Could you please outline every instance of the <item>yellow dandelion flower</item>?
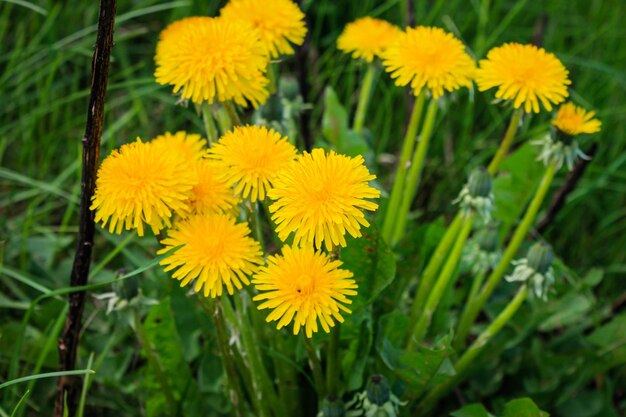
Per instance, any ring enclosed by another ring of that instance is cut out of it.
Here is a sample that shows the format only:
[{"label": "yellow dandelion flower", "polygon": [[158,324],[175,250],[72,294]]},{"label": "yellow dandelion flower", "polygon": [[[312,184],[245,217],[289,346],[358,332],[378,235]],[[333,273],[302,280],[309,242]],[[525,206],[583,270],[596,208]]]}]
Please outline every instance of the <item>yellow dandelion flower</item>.
[{"label": "yellow dandelion flower", "polygon": [[589,134],[599,132],[601,129],[601,122],[595,118],[595,112],[586,110],[583,108],[575,105],[571,102],[561,105],[554,119],[551,123],[560,130],[571,136],[585,133]]},{"label": "yellow dandelion flower", "polygon": [[246,105],[246,100],[255,107],[264,102],[269,94],[265,87],[268,83],[265,73],[268,63],[267,53],[254,28],[249,25],[219,18],[201,17],[191,17],[173,23],[161,33],[157,45],[155,58],[156,68],[155,75],[157,83],[173,85],[173,93],[180,93],[182,98],[189,99],[195,103],[234,100],[237,104]]},{"label": "yellow dandelion flower", "polygon": [[108,226],[109,232],[121,233],[123,229],[136,229],[141,237],[144,233],[144,223],[150,225],[156,235],[164,226],[171,226],[170,218],[174,212],[182,212],[189,210],[186,201],[195,182],[194,175],[183,162],[181,158],[164,147],[155,146],[151,143],[144,143],[138,138],[136,142],[123,145],[119,150],[114,150],[103,162],[98,171],[95,191],[90,209],[95,211],[95,222],[102,222],[103,227]]},{"label": "yellow dandelion flower", "polygon": [[186,219],[178,220],[173,229],[168,230],[168,237],[160,242],[165,246],[156,253],[163,254],[176,247],[184,245],[174,253],[160,262],[166,272],[175,270],[171,277],[181,281],[180,286],[185,286],[195,279],[194,290],[198,293],[202,288],[204,296],[210,296],[214,298],[222,295],[224,285],[230,295],[234,293],[234,287],[241,289],[242,285],[249,285],[248,276],[254,273],[263,262],[262,252],[259,243],[249,237],[250,230],[247,224],[243,223],[236,224],[234,218],[226,215],[213,213],[204,215],[195,215]]},{"label": "yellow dandelion flower", "polygon": [[546,110],[551,111],[552,105],[562,103],[568,95],[567,86],[571,83],[568,77],[568,72],[555,55],[533,45],[524,45],[516,43],[508,43],[488,51],[487,58],[480,61],[476,77],[476,81],[481,92],[497,86],[496,98],[513,101],[513,105],[516,109],[523,106],[525,111],[540,113],[540,102]]},{"label": "yellow dandelion flower", "polygon": [[381,57],[381,54],[402,34],[402,30],[396,26],[384,20],[368,17],[364,17],[356,20],[346,26],[336,42],[339,49],[346,53],[351,53],[354,59],[362,58],[367,62],[372,62],[375,57]]},{"label": "yellow dandelion flower", "polygon": [[190,134],[184,131],[180,131],[173,134],[167,132],[164,134],[158,136],[151,141],[154,145],[163,147],[169,151],[175,153],[181,157],[182,157],[185,162],[189,162],[201,159],[206,154],[206,150],[205,146],[207,142],[197,134]]},{"label": "yellow dandelion flower", "polygon": [[318,319],[324,331],[328,333],[335,324],[335,320],[340,323],[344,321],[341,312],[352,313],[344,304],[352,304],[348,296],[355,296],[357,285],[351,272],[340,268],[343,262],[332,259],[322,252],[316,252],[310,247],[302,248],[283,246],[282,255],[269,256],[267,260],[268,265],[261,268],[252,281],[260,294],[254,297],[253,301],[265,301],[258,306],[259,310],[268,308],[273,310],[266,318],[267,322],[278,321],[277,330],[294,321],[293,334],[298,334],[301,327],[305,328],[306,336],[310,338],[313,332],[318,332]]},{"label": "yellow dandelion flower", "polygon": [[194,165],[194,171],[198,182],[193,186],[188,204],[192,214],[227,213],[232,213],[238,202],[232,189],[219,173],[213,164],[207,159],[198,160]]},{"label": "yellow dandelion flower", "polygon": [[399,86],[410,85],[417,96],[424,87],[430,91],[433,97],[437,98],[443,95],[445,91],[451,92],[461,87],[470,87],[476,68],[475,62],[466,52],[463,43],[451,34],[439,28],[418,26],[414,28],[407,28],[388,49],[384,51],[382,55],[385,68],[395,80],[395,84]]},{"label": "yellow dandelion flower", "polygon": [[377,210],[378,204],[364,199],[380,197],[380,192],[367,183],[375,178],[364,165],[364,159],[360,156],[353,158],[337,154],[333,151],[327,154],[323,149],[314,149],[311,154],[306,152],[285,167],[273,182],[273,187],[267,195],[275,201],[270,207],[272,218],[277,225],[276,231],[283,242],[294,231],[294,245],[311,245],[320,248],[323,242],[328,250],[337,245],[346,246],[345,236],[346,231],[355,238],[361,236],[360,227],[369,225],[362,210]]},{"label": "yellow dandelion flower", "polygon": [[250,197],[251,201],[264,200],[266,194],[278,172],[282,167],[294,159],[296,155],[296,149],[288,141],[286,137],[282,137],[277,131],[261,126],[238,127],[222,136],[217,143],[209,151],[209,156],[218,170],[223,173],[227,182],[235,188],[235,193],[245,198]]},{"label": "yellow dandelion flower", "polygon": [[231,0],[221,10],[221,15],[224,19],[235,20],[242,20],[254,26],[258,32],[262,43],[268,52],[271,58],[275,58],[282,54],[294,54],[291,44],[302,45],[307,31],[304,20],[304,14],[292,0]]}]

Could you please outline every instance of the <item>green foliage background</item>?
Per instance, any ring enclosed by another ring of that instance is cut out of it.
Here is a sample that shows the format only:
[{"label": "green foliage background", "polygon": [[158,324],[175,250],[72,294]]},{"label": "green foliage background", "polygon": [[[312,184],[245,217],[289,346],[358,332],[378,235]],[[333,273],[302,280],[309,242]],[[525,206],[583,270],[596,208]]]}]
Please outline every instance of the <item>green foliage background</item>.
[{"label": "green foliage background", "polygon": [[[571,72],[573,101],[597,110],[603,125],[597,151],[582,180],[543,235],[555,247],[560,282],[554,300],[524,309],[489,351],[481,371],[462,387],[462,397],[469,402],[482,400],[490,409],[508,415],[504,404],[512,398],[529,396],[554,416],[573,417],[616,416],[626,409],[626,105],[626,4],[621,0],[491,0],[487,19],[479,25],[480,1],[434,0],[414,2],[414,22],[440,26],[458,35],[480,59],[489,48],[508,41],[528,42],[540,40],[544,47],[558,55]],[[24,317],[34,299],[54,289],[67,286],[77,227],[81,138],[84,128],[97,16],[97,1],[0,1],[0,331],[0,378],[4,380],[57,369],[56,339],[66,313],[62,296],[39,303],[26,323]],[[228,413],[229,405],[220,388],[221,369],[208,315],[198,304],[190,308],[185,292],[155,268],[136,278],[95,292],[88,302],[79,363],[84,368],[93,352],[95,374],[90,380],[86,415],[194,415],[209,403],[213,414]],[[147,139],[168,130],[204,131],[193,111],[178,108],[168,89],[153,82],[153,56],[159,31],[175,19],[197,14],[215,15],[221,2],[120,0],[106,109],[102,155],[137,136]],[[508,121],[508,110],[491,104],[492,95],[465,90],[452,98],[437,125],[408,236],[400,252],[397,279],[413,274],[436,243],[443,224],[454,212],[451,202],[471,169],[489,160]],[[337,92],[338,106],[355,106],[362,67],[335,49],[335,40],[345,24],[359,16],[375,16],[402,25],[410,20],[407,0],[374,1],[318,0],[303,2],[310,33],[306,102],[314,103],[309,128],[318,144],[330,139],[324,132],[324,118],[340,116],[325,91],[330,86]],[[342,365],[350,391],[359,389],[370,361],[389,359],[382,333],[392,340],[404,317],[399,311],[383,318],[376,316],[376,308],[393,305],[397,296],[388,290],[381,295],[372,315],[356,311],[343,336],[350,347]],[[524,143],[546,128],[549,115],[530,117],[522,130],[519,150],[506,162],[506,174],[495,184],[504,201],[495,209],[503,221],[514,223],[542,169]],[[367,118],[370,155],[396,154],[403,134],[409,105],[406,94],[381,73]],[[129,236],[120,237],[98,232],[92,282],[104,281],[150,262],[155,244]],[[53,379],[31,382],[28,415],[49,415],[54,391]],[[389,188],[392,165],[381,157],[368,160],[382,187]],[[27,387],[2,392],[3,415],[8,415]],[[434,334],[447,334],[447,317],[436,317]],[[106,315],[107,293],[118,296],[117,311]],[[298,72],[292,57],[282,64],[283,73]],[[505,300],[506,290],[489,305],[496,312]],[[296,366],[306,364],[299,358],[274,357],[274,361],[299,361]],[[462,406],[451,396],[446,412]],[[302,403],[303,415],[311,415],[313,404]],[[16,340],[22,338],[23,349],[15,353]],[[439,352],[422,352],[437,361]],[[355,263],[361,248],[353,247]],[[480,416],[468,410],[459,416]]]}]

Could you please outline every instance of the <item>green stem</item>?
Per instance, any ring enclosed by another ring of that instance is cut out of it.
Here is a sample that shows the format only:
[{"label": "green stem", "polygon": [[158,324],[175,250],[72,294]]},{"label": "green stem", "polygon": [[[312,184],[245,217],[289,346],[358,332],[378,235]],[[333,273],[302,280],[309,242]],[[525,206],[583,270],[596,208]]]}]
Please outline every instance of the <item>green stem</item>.
[{"label": "green stem", "polygon": [[422,400],[418,406],[419,412],[425,412],[431,409],[442,396],[446,394],[464,378],[469,367],[488,344],[502,329],[512,318],[525,300],[528,294],[528,287],[524,284],[520,288],[515,296],[504,309],[489,326],[485,329],[468,349],[464,353],[456,364],[455,367],[456,372],[455,376],[447,380],[430,391],[428,395]]},{"label": "green stem", "polygon": [[486,39],[485,32],[486,26],[489,20],[489,16],[490,0],[482,0],[481,5],[479,12],[478,27],[475,50],[480,57],[484,49],[484,44]]},{"label": "green stem", "polygon": [[207,299],[207,303],[212,310],[211,315],[215,325],[218,342],[222,358],[222,362],[227,378],[228,384],[230,387],[230,399],[234,404],[235,412],[238,417],[242,417],[246,416],[243,402],[245,398],[239,382],[230,347],[228,333],[223,314],[218,302],[213,299]]},{"label": "green stem", "polygon": [[488,172],[493,176],[499,171],[501,163],[507,155],[518,129],[523,113],[523,109],[520,108],[514,111],[504,137],[494,157],[488,167]]},{"label": "green stem", "polygon": [[496,287],[500,282],[508,268],[511,261],[515,255],[533,223],[555,175],[556,167],[552,162],[546,169],[540,183],[530,204],[520,223],[517,227],[499,262],[487,279],[486,283],[476,298],[475,301],[468,305],[468,317],[464,326],[471,327],[479,313],[484,306]]},{"label": "green stem", "polygon": [[442,264],[447,257],[450,250],[463,223],[463,216],[459,212],[449,226],[430,259],[420,279],[413,303],[411,308],[410,323],[417,322],[423,306],[436,278]]},{"label": "green stem", "polygon": [[216,107],[215,117],[217,124],[222,135],[226,133],[232,129],[232,123],[231,118],[228,113],[224,105],[220,105]]},{"label": "green stem", "polygon": [[431,99],[420,135],[418,145],[416,149],[408,172],[406,185],[401,202],[400,209],[397,214],[397,218],[391,239],[391,246],[395,245],[403,236],[410,208],[418,189],[424,164],[425,159],[434,128],[438,105],[437,100]]},{"label": "green stem", "polygon": [[325,397],[326,393],[326,389],[324,384],[324,380],[321,363],[316,351],[312,344],[311,339],[307,338],[303,333],[303,337],[308,357],[310,367],[313,373],[313,377],[319,401]]},{"label": "green stem", "polygon": [[470,320],[471,315],[470,306],[473,305],[486,276],[486,272],[480,272],[474,279],[467,298],[459,323],[457,331],[455,335],[454,344],[454,349],[458,352],[464,347],[466,339],[469,333],[472,323]]},{"label": "green stem", "polygon": [[368,106],[370,97],[376,74],[376,66],[373,62],[369,63],[363,79],[353,125],[353,130],[358,133],[362,130],[366,113]]},{"label": "green stem", "polygon": [[463,217],[463,223],[451,252],[434,286],[427,299],[422,313],[416,322],[407,345],[407,351],[413,351],[423,339],[430,325],[432,317],[457,268],[465,243],[471,231],[472,225],[475,215],[474,213]]},{"label": "green stem", "polygon": [[233,102],[231,101],[227,101],[223,103],[223,105],[229,117],[233,127],[240,126],[242,125],[242,123],[235,106]]},{"label": "green stem", "polygon": [[276,415],[285,415],[282,402],[279,401],[274,390],[274,385],[267,372],[262,359],[258,341],[254,333],[253,329],[246,317],[246,309],[242,301],[245,291],[242,291],[234,297],[238,315],[234,312],[228,300],[224,300],[223,305],[225,309],[230,309],[229,315],[234,315],[237,317],[238,329],[241,339],[240,347],[243,356],[247,363],[252,375],[254,391],[253,395],[257,397],[260,406],[259,415],[272,415],[270,410],[274,410]]},{"label": "green stem", "polygon": [[399,204],[400,204],[407,170],[407,165],[414,147],[417,132],[420,122],[425,100],[425,94],[421,94],[417,96],[403,143],[401,153],[400,160],[398,165],[394,182],[383,224],[382,235],[388,243],[390,241],[394,226]]},{"label": "green stem", "polygon": [[218,132],[213,115],[212,114],[211,107],[208,103],[204,102],[201,106],[202,119],[204,124],[205,132],[206,133],[209,146],[218,139]]},{"label": "green stem", "polygon": [[328,345],[326,371],[326,383],[328,395],[337,397],[339,393],[339,382],[340,374],[339,359],[340,325],[338,324],[331,330]]}]

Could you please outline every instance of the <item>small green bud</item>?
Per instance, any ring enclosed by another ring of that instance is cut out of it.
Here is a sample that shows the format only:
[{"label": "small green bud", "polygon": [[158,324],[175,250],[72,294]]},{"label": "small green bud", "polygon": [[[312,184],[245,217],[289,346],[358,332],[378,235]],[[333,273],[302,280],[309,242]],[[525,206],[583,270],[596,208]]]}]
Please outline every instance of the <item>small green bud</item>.
[{"label": "small green bud", "polygon": [[367,396],[369,401],[374,404],[381,406],[389,401],[391,395],[390,386],[388,380],[382,375],[373,375],[370,379],[367,386]]},{"label": "small green bud", "polygon": [[497,227],[489,226],[484,228],[477,232],[476,236],[476,240],[481,250],[489,253],[493,252],[497,250],[499,241],[499,237]]},{"label": "small green bud", "polygon": [[330,396],[323,400],[322,407],[322,415],[325,417],[345,417],[345,409],[343,401],[339,397]]},{"label": "small green bud", "polygon": [[550,245],[543,243],[535,243],[529,250],[527,254],[528,266],[538,273],[542,275],[546,273],[552,264],[553,259],[554,255]]},{"label": "small green bud", "polygon": [[293,101],[300,95],[300,91],[299,86],[297,80],[293,77],[281,77],[279,84],[279,90],[282,95],[289,101]]},{"label": "small green bud", "polygon": [[272,121],[281,121],[283,116],[283,106],[280,99],[277,95],[271,95],[268,99],[264,105],[260,108],[261,115],[265,120]]},{"label": "small green bud", "polygon": [[468,186],[469,192],[472,197],[487,197],[491,194],[492,182],[491,176],[485,168],[481,167],[472,172],[469,178],[468,182]]}]

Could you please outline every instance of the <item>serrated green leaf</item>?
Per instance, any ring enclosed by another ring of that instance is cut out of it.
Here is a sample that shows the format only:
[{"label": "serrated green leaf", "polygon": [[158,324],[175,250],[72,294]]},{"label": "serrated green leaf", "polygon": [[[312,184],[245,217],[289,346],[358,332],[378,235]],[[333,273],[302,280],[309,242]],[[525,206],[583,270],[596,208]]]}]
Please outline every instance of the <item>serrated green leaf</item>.
[{"label": "serrated green leaf", "polygon": [[354,312],[372,303],[375,299],[393,280],[395,276],[396,266],[395,256],[380,235],[376,227],[373,225],[363,231],[363,237],[347,239],[347,246],[341,250],[340,258],[345,264],[341,267],[351,271],[358,286],[357,294],[352,300],[350,307]]}]

